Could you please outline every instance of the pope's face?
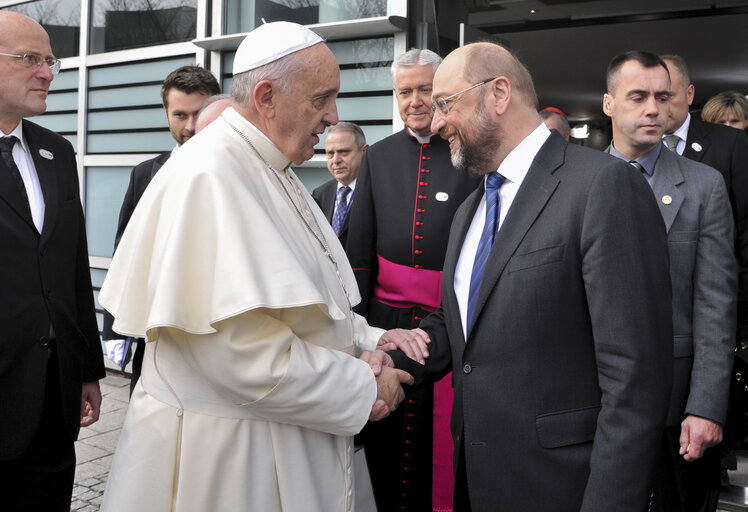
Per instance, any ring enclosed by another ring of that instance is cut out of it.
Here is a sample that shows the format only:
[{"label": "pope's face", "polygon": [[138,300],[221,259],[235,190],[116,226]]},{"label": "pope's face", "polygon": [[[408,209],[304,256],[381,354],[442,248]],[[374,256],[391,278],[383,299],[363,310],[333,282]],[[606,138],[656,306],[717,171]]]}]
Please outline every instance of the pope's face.
[{"label": "pope's face", "polygon": [[[22,118],[41,114],[46,111],[46,99],[51,82],[54,77],[48,65],[44,63],[39,67],[25,67],[20,58],[0,56],[0,128],[7,133],[16,127]],[[18,55],[29,53],[37,55],[45,59],[53,58],[48,35],[41,26],[29,19],[17,17],[9,12],[0,22],[0,52]]]},{"label": "pope's face", "polygon": [[319,134],[323,133],[327,126],[337,124],[338,115],[335,101],[340,87],[339,68],[334,56],[325,44],[319,43],[303,51],[304,68],[297,72],[291,81],[290,91],[278,91],[278,129],[274,141],[278,147],[294,164],[298,165],[314,156],[314,146],[319,143]]},{"label": "pope's face", "polygon": [[405,125],[415,133],[421,136],[426,136],[431,134],[430,128],[432,117],[430,109],[431,105],[432,84],[434,76],[434,68],[429,65],[413,65],[411,66],[400,66],[395,73],[394,93],[397,100],[400,115]]},{"label": "pope's face", "polygon": [[195,134],[195,122],[197,117],[197,113],[209,97],[208,94],[199,92],[189,93],[179,90],[175,88],[171,88],[167,93],[167,104],[164,108],[166,113],[170,131],[173,137],[180,146]]}]

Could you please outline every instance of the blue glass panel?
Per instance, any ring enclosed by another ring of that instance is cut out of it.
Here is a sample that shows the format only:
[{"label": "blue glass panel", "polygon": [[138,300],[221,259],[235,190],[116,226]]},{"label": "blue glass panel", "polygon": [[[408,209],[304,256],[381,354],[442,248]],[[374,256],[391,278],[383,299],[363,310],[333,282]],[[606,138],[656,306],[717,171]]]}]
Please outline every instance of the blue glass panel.
[{"label": "blue glass panel", "polygon": [[161,106],[160,108],[143,109],[120,111],[90,112],[88,116],[88,129],[91,131],[103,131],[113,129],[160,128],[166,128],[168,124],[164,110]]},{"label": "blue glass panel", "polygon": [[90,167],[85,170],[86,174],[85,210],[86,214],[86,226],[89,254],[96,256],[108,257],[112,255],[120,208],[128,183],[131,169],[127,167]]},{"label": "blue glass panel", "polygon": [[119,153],[136,152],[140,153],[163,152],[171,149],[175,146],[175,142],[168,130],[161,132],[146,131],[130,133],[89,134],[87,138],[88,149],[87,153]]},{"label": "blue glass panel", "polygon": [[97,67],[89,69],[89,87],[95,87],[128,84],[132,83],[162,81],[172,71],[180,66],[195,64],[195,55],[188,55],[177,58],[165,60],[153,61],[102,67]]}]

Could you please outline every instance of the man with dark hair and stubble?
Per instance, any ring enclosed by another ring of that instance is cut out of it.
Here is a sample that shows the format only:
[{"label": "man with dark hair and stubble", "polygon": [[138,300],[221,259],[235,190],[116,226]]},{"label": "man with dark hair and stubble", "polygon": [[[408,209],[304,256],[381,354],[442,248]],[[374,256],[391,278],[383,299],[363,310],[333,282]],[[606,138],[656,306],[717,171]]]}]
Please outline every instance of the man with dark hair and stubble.
[{"label": "man with dark hair and stubble", "polygon": [[[161,97],[170,132],[176,143],[175,147],[171,150],[139,164],[132,170],[129,183],[120,211],[114,246],[115,251],[134,211],[143,193],[153,177],[169,158],[188,140],[194,135],[197,115],[207,99],[221,92],[218,82],[209,70],[193,65],[187,65],[176,69],[167,76],[161,86]],[[112,361],[123,366],[129,358],[131,343],[136,340],[124,338],[112,330],[113,316],[105,311],[102,338],[106,341],[108,356]],[[132,359],[132,376],[130,388],[131,394],[140,375],[144,349],[144,340],[137,340],[135,352]]]},{"label": "man with dark hair and stubble", "polygon": [[726,185],[716,170],[667,150],[661,139],[667,123],[672,88],[667,65],[657,56],[648,52],[630,51],[614,57],[607,71],[607,91],[603,99],[603,111],[612,119],[613,141],[606,151],[638,168],[649,184],[660,209],[661,218],[651,218],[650,222],[664,221],[667,231],[672,289],[673,359],[672,392],[653,485],[651,512],[713,512],[717,508],[720,473],[720,454],[710,448],[720,443],[726,416],[733,354],[736,310],[737,270],[733,247],[734,230]]}]

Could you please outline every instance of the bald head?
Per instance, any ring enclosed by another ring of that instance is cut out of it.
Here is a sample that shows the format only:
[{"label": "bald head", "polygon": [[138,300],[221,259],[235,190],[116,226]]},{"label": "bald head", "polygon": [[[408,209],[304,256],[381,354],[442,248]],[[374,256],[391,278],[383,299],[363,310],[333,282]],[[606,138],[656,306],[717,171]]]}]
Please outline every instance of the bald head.
[{"label": "bald head", "polygon": [[460,49],[465,51],[465,63],[463,75],[468,82],[475,83],[494,76],[504,76],[512,83],[513,94],[519,96],[526,105],[536,110],[538,106],[538,101],[531,75],[525,66],[507,49],[499,45],[492,43],[483,42],[468,45]]},{"label": "bald head", "polygon": [[212,122],[219,117],[222,112],[232,104],[231,99],[229,95],[217,95],[208,99],[205,105],[199,110],[195,123],[195,133],[199,132]]},{"label": "bald head", "polygon": [[10,11],[0,11],[0,52],[11,55],[0,55],[0,129],[5,133],[12,131],[23,118],[40,114],[46,111],[46,100],[48,89],[54,77],[49,65],[45,61],[38,67],[17,56],[28,54],[36,55],[43,61],[54,59],[46,31],[35,21],[24,15]]}]

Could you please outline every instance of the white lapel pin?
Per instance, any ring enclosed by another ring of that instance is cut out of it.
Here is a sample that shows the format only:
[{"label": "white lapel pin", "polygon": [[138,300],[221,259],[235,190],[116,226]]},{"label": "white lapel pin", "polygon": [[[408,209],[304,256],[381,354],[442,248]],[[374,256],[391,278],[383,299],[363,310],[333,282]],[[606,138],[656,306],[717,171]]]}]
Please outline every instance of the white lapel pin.
[{"label": "white lapel pin", "polygon": [[691,144],[691,146],[694,151],[699,152],[703,149],[702,147],[699,143],[695,142]]},{"label": "white lapel pin", "polygon": [[435,199],[438,201],[443,202],[447,201],[449,197],[448,193],[444,192],[439,192],[435,195]]},{"label": "white lapel pin", "polygon": [[40,148],[39,153],[42,157],[46,159],[51,160],[54,158],[52,153],[49,151],[45,149],[41,149]]},{"label": "white lapel pin", "polygon": [[668,195],[664,195],[662,198],[662,200],[663,204],[668,205],[672,203],[672,197]]}]

